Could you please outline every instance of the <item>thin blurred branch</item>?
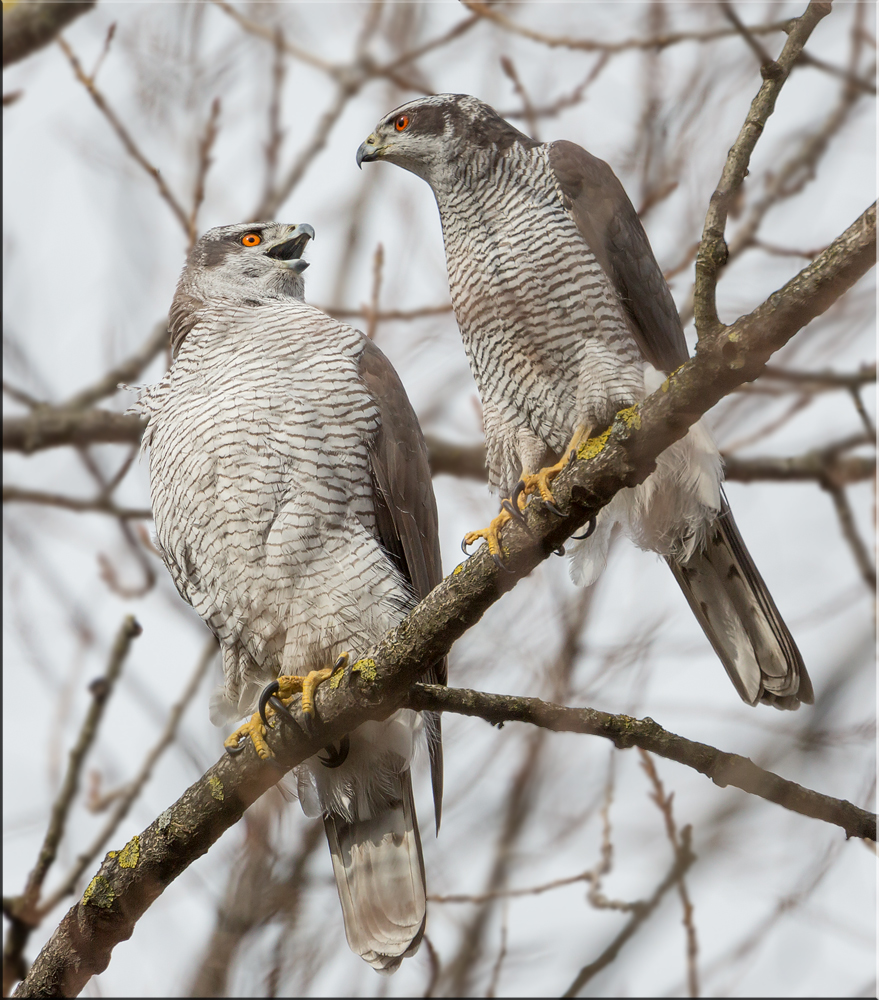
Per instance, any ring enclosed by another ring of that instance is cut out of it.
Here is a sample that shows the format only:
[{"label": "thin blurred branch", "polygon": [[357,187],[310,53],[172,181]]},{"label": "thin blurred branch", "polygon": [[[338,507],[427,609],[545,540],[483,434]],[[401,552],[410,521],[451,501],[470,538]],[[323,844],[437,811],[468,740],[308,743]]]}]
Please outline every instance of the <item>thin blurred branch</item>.
[{"label": "thin blurred branch", "polygon": [[[631,49],[661,49],[683,42],[704,43],[739,33],[737,28],[721,28],[703,32],[674,32],[641,39],[630,39],[618,42],[605,42],[595,39],[574,39],[568,36],[553,36],[527,28],[514,22],[496,8],[478,0],[462,0],[463,5],[485,19],[493,22],[503,29],[552,48],[561,47],[578,50],[616,53]],[[791,22],[786,20],[749,27],[752,33],[773,33],[787,30]]]},{"label": "thin blurred branch", "polygon": [[285,134],[281,124],[281,101],[286,73],[283,29],[277,25],[275,32],[274,59],[272,69],[272,85],[268,111],[268,137],[265,147],[265,180],[262,198],[263,203],[270,197],[275,188],[281,148]]},{"label": "thin blurred branch", "polygon": [[169,711],[164,729],[156,742],[146,755],[136,776],[114,795],[115,807],[106,824],[88,848],[77,856],[76,862],[62,880],[61,885],[43,902],[37,907],[36,917],[41,920],[67,896],[73,893],[79,880],[127,815],[132,805],[151,776],[156,763],[165,751],[173,745],[180,720],[192,701],[208,669],[218,652],[217,641],[211,636],[181,696]]},{"label": "thin blurred branch", "polygon": [[374,339],[378,328],[379,302],[381,289],[384,258],[384,251],[382,243],[378,243],[373,258],[373,278],[371,298],[369,306],[363,308],[367,318],[367,326],[366,335],[370,340]]},{"label": "thin blurred branch", "polygon": [[56,40],[68,59],[78,80],[83,84],[97,107],[105,117],[131,157],[154,181],[161,197],[169,206],[182,227],[187,239],[190,234],[189,220],[185,211],[167,186],[158,169],[148,161],[118,117],[108,104],[102,93],[97,89],[92,78],[84,72],[78,59],[62,36]]},{"label": "thin blurred branch", "polygon": [[[452,305],[449,303],[444,305],[430,306],[409,310],[400,310],[380,311],[375,314],[377,322],[402,321],[406,322],[416,319],[452,313]],[[368,315],[362,307],[358,309],[347,309],[318,306],[329,315],[341,319],[369,319]]]},{"label": "thin blurred branch", "polygon": [[105,374],[93,385],[79,392],[64,403],[59,405],[58,409],[82,410],[104,398],[117,392],[120,383],[126,383],[139,377],[141,373],[170,343],[166,318],[156,324],[146,341],[135,353]]},{"label": "thin blurred branch", "polygon": [[667,892],[682,879],[686,872],[696,859],[691,850],[691,828],[687,826],[681,830],[680,846],[676,852],[675,861],[667,874],[648,901],[638,907],[622,931],[597,959],[583,967],[562,996],[573,997],[599,972],[615,960],[622,948],[654,911]]},{"label": "thin blurred branch", "polygon": [[518,115],[524,118],[529,136],[539,142],[537,123],[537,117],[534,106],[524,86],[513,62],[508,56],[501,56],[500,64],[503,71],[513,84],[514,91],[518,94],[522,102],[522,108]]},{"label": "thin blurred branch", "polygon": [[[797,456],[761,456],[750,458],[740,458],[728,452],[722,452],[726,480],[743,482],[766,481],[812,481],[840,484],[862,481],[876,475],[876,456],[852,456],[844,459],[840,454],[852,448],[873,443],[873,436],[855,435]],[[428,435],[426,441],[433,475],[445,474],[487,482],[484,444],[459,445]]]},{"label": "thin blurred branch", "polygon": [[11,398],[20,403],[32,409],[41,405],[40,401],[31,395],[3,380],[3,392]]},{"label": "thin blurred branch", "polygon": [[573,884],[592,881],[595,877],[595,872],[591,869],[577,875],[558,879],[540,885],[518,889],[504,889],[482,894],[468,894],[428,895],[428,901],[440,904],[477,904],[492,900],[537,895]]},{"label": "thin blurred branch", "polygon": [[26,57],[49,44],[69,23],[95,6],[95,0],[67,0],[63,2],[37,2],[29,1],[3,5],[3,64],[4,68]]},{"label": "thin blurred branch", "polygon": [[303,139],[297,144],[300,154],[291,167],[279,186],[267,191],[251,217],[252,221],[259,221],[273,218],[279,208],[288,198],[304,175],[309,166],[326,145],[334,126],[341,119],[344,108],[357,91],[359,85],[352,83],[338,85],[333,101],[318,120],[311,136]]},{"label": "thin blurred branch", "polygon": [[[516,846],[526,828],[531,815],[529,804],[533,799],[547,746],[547,732],[537,729],[528,734],[524,744],[521,763],[516,771],[503,807],[491,866],[485,881],[486,888],[477,901],[477,908],[461,931],[455,955],[444,965],[441,991],[448,996],[472,996],[472,978],[474,968],[481,958],[493,903],[506,884]],[[582,644],[582,636],[593,600],[594,590],[589,588],[578,595],[571,604],[565,617],[558,653],[548,674],[548,687],[554,697],[565,698],[570,690],[570,682]]]},{"label": "thin blurred branch", "polygon": [[13,982],[26,976],[23,953],[30,934],[39,921],[39,903],[43,883],[55,859],[66,828],[68,814],[79,787],[80,775],[85,758],[96,738],[106,705],[112,694],[133,639],[141,634],[141,628],[132,615],[128,616],[123,622],[114,642],[105,674],[90,684],[92,700],[75,743],[70,751],[67,771],[52,808],[49,824],[36,864],[31,872],[21,895],[10,899],[4,898],[4,913],[10,922],[4,944],[4,995],[8,996]]},{"label": "thin blurred branch", "polygon": [[88,500],[30,490],[3,485],[3,503],[14,502],[53,506],[77,512],[99,512],[123,519],[152,519],[152,511],[148,508],[118,508],[108,497],[99,497]]},{"label": "thin blurred branch", "polygon": [[830,3],[811,0],[805,13],[794,22],[778,60],[762,70],[764,81],[752,104],[742,129],[730,150],[717,188],[711,197],[696,262],[696,284],[694,292],[694,307],[697,329],[701,338],[705,334],[715,334],[723,328],[716,312],[716,284],[718,272],[727,263],[728,251],[724,235],[728,213],[747,171],[751,155],[775,106],[779,94],[796,60],[814,29],[823,17],[830,13]]},{"label": "thin blurred branch", "polygon": [[25,417],[11,417],[4,420],[3,431],[3,450],[21,452],[29,454],[42,449],[71,445],[82,446],[101,443],[138,443],[147,423],[137,415],[125,415],[100,409],[74,410],[41,406]]},{"label": "thin blurred branch", "polygon": [[828,480],[821,485],[831,495],[843,535],[853,555],[861,575],[868,586],[875,592],[877,588],[876,568],[857,529],[851,507],[843,487],[837,483]]},{"label": "thin blurred branch", "polygon": [[188,250],[191,250],[198,236],[197,223],[198,212],[204,199],[206,177],[212,162],[210,155],[218,134],[218,123],[221,107],[221,100],[217,97],[212,101],[210,114],[202,137],[199,142],[198,151],[198,163],[192,201],[192,207],[188,220]]},{"label": "thin blurred branch", "polygon": [[[557,117],[562,111],[576,106],[585,99],[587,90],[598,77],[610,61],[611,53],[603,52],[599,56],[582,82],[575,87],[570,93],[559,96],[553,103],[546,105],[531,106],[530,112],[534,119]],[[499,112],[504,119],[526,117],[523,109],[507,109]]]},{"label": "thin blurred branch", "polygon": [[[672,808],[673,793],[666,795],[654,763],[647,752],[639,748],[641,764],[652,784],[654,790],[651,797],[663,815],[665,822],[666,832],[676,858],[680,854],[681,844]],[[683,919],[687,940],[687,975],[690,997],[700,996],[697,961],[698,944],[693,917],[693,908],[682,871],[678,884],[678,890],[683,909]]]},{"label": "thin blurred branch", "polygon": [[762,68],[767,67],[773,60],[750,28],[743,23],[736,13],[731,3],[723,1],[719,5],[724,14],[743,38],[748,46],[755,54]]}]

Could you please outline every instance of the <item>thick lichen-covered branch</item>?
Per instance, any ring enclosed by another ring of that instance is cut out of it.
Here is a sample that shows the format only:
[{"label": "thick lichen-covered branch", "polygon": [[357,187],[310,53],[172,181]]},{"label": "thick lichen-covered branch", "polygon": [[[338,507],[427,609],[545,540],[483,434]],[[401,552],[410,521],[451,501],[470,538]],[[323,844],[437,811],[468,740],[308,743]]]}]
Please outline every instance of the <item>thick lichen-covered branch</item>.
[{"label": "thick lichen-covered branch", "polygon": [[[308,737],[304,729],[286,726],[269,738],[285,769],[294,766],[370,718],[383,718],[410,699],[412,685],[500,598],[608,502],[622,488],[640,483],[653,469],[657,455],[686,432],[689,426],[728,392],[759,374],[766,360],[801,328],[845,293],[875,262],[875,209],[874,205],[799,275],[757,309],[718,336],[701,339],[698,354],[639,405],[621,412],[604,436],[585,442],[575,460],[554,481],[555,500],[566,514],[560,517],[539,503],[526,508],[528,531],[511,522],[505,529],[503,559],[508,569],[501,571],[483,547],[455,570],[371,650],[354,651],[359,657],[318,689],[316,703],[320,724],[316,736]],[[239,758],[221,760],[170,809],[118,854],[110,853],[80,902],[69,911],[15,995],[19,996],[76,995],[91,976],[105,968],[115,943],[128,938],[141,914],[187,866],[207,849],[282,773],[270,764],[262,764],[250,745]],[[735,767],[720,773],[727,782]],[[661,726],[653,734],[661,744]]]}]

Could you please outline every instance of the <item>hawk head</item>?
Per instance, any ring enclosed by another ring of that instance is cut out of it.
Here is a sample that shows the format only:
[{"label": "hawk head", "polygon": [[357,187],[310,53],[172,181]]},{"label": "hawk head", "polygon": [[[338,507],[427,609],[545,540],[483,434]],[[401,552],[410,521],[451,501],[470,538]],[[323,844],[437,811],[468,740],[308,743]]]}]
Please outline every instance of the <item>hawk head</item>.
[{"label": "hawk head", "polygon": [[235,304],[256,306],[291,298],[300,300],[304,298],[303,272],[310,265],[301,257],[307,241],[314,238],[314,229],[308,224],[293,225],[271,222],[239,224],[214,228],[206,232],[195,244],[180,278],[170,312],[169,323],[174,354],[195,322],[199,310],[205,303],[221,300]]},{"label": "hawk head", "polygon": [[489,105],[469,95],[443,94],[416,99],[396,109],[385,116],[357,151],[357,164],[383,159],[400,165],[431,183],[447,165],[469,159],[476,151],[491,150],[502,153],[517,142],[529,149],[539,144],[504,120]]}]

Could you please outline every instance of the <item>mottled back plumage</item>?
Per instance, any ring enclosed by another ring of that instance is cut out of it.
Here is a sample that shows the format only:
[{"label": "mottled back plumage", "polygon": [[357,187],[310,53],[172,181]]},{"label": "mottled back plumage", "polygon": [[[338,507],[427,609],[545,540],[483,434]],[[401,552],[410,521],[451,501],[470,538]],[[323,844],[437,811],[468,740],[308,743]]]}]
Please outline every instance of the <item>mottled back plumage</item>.
[{"label": "mottled back plumage", "polygon": [[[523,473],[533,473],[562,453],[578,427],[602,431],[619,410],[637,403],[688,358],[685,338],[672,297],[633,206],[608,165],[569,141],[540,144],[501,119],[493,109],[471,96],[446,94],[414,100],[387,115],[358,150],[358,163],[384,158],[424,178],[433,190],[440,213],[453,306],[483,406],[490,483],[507,495]],[[721,488],[722,470],[718,452],[704,426],[698,424],[658,458],[656,471],[638,488],[622,490],[600,514],[592,537],[570,545],[572,574],[577,582],[591,583],[604,567],[612,524],[620,523],[638,545],[665,555],[698,619],[744,700],[791,708],[812,700],[811,685],[798,651],[738,533]]]},{"label": "mottled back plumage", "polygon": [[[389,361],[366,337],[303,302],[302,251],[312,227],[267,223],[214,228],[198,241],[181,278],[169,316],[175,360],[163,380],[142,392],[138,409],[149,418],[144,444],[149,447],[153,506],[160,549],[178,589],[218,638],[223,654],[224,683],[211,700],[212,720],[224,723],[252,712],[262,688],[281,674],[301,674],[328,666],[342,651],[366,651],[441,579],[436,512],[425,445],[410,403]],[[420,944],[425,918],[424,870],[409,771],[423,725],[416,713],[401,710],[385,722],[369,722],[351,734],[347,756],[340,746],[334,768],[313,757],[298,769],[300,798],[306,813],[324,818],[351,949],[382,971],[392,971]],[[442,754],[438,719],[425,717],[438,825],[442,790]],[[445,683],[444,661],[430,669],[427,679]]]}]

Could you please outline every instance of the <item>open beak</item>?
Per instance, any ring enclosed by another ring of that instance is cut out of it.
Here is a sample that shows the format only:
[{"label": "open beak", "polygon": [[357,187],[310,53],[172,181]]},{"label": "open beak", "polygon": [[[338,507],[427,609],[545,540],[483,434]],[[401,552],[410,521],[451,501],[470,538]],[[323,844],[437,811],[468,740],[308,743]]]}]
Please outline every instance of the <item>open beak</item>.
[{"label": "open beak", "polygon": [[277,243],[266,252],[267,256],[282,262],[287,268],[301,274],[309,265],[307,261],[301,260],[301,256],[309,240],[315,238],[314,228],[308,224],[299,224],[292,228],[292,233],[285,239]]}]

